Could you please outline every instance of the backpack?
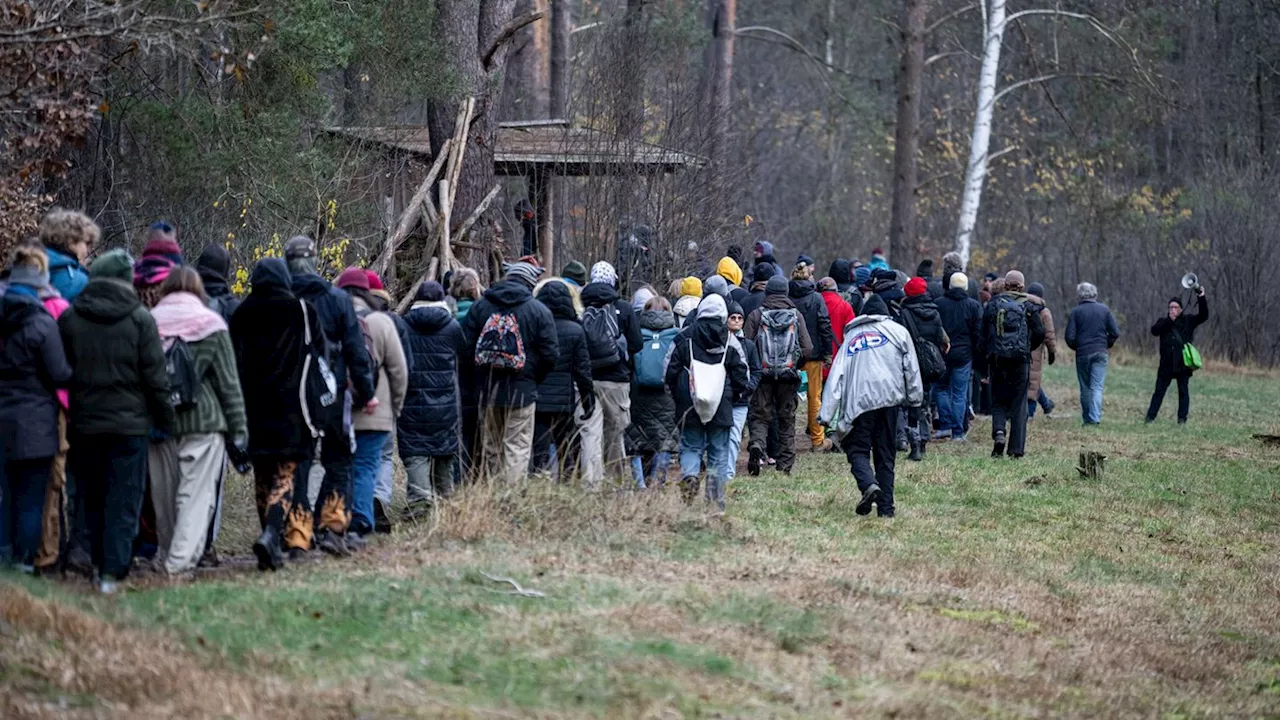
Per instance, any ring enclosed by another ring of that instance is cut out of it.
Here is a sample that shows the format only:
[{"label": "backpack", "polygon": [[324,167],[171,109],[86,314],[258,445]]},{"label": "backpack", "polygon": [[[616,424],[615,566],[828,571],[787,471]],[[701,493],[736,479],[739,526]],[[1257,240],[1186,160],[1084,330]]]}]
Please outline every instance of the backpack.
[{"label": "backpack", "polygon": [[762,310],[761,327],[757,335],[756,341],[760,356],[762,377],[771,380],[797,380],[801,377],[798,368],[799,360],[801,355],[797,325],[799,318],[798,310],[791,308]]},{"label": "backpack", "polygon": [[618,363],[626,358],[625,342],[622,338],[618,320],[620,312],[613,304],[603,306],[592,306],[585,309],[581,320],[586,336],[593,369],[608,367]]},{"label": "backpack", "polygon": [[175,337],[169,349],[165,351],[166,369],[170,391],[169,400],[171,406],[179,412],[195,407],[200,392],[201,382],[188,344],[179,337]]},{"label": "backpack", "polygon": [[1030,357],[1031,349],[1026,305],[1005,293],[991,300],[995,310],[995,327],[990,349],[991,354],[1000,359],[1025,359]]},{"label": "backpack", "polygon": [[719,363],[704,363],[697,360],[693,353],[693,341],[689,340],[690,363],[688,375],[689,381],[689,390],[693,408],[702,423],[708,423],[714,418],[722,400],[727,374],[725,363],[728,352],[728,345],[724,349]]},{"label": "backpack", "polygon": [[302,363],[302,374],[299,386],[299,399],[304,421],[315,438],[323,436],[324,421],[319,420],[328,414],[338,398],[338,386],[327,351],[328,344],[322,329],[317,328],[317,335],[313,336],[307,301],[299,299],[304,321],[304,343],[306,348]]},{"label": "backpack", "polygon": [[901,315],[906,321],[914,346],[923,383],[936,383],[946,374],[946,366],[945,359],[939,347],[931,340],[920,336],[915,321],[914,314],[909,310],[904,310]]},{"label": "backpack", "polygon": [[527,360],[525,348],[518,321],[513,310],[493,312],[484,323],[477,342],[474,354],[474,361],[477,367],[493,370],[520,372],[525,368]]},{"label": "backpack", "polygon": [[374,349],[375,345],[373,337],[366,318],[375,311],[368,309],[357,310],[357,317],[364,341],[365,346],[371,362],[373,383],[376,390],[381,370],[380,365],[374,360],[375,356]]},{"label": "backpack", "polygon": [[636,356],[635,368],[637,385],[646,388],[660,388],[664,386],[667,361],[673,342],[681,331],[677,328],[670,328],[659,331],[642,329],[643,346]]}]

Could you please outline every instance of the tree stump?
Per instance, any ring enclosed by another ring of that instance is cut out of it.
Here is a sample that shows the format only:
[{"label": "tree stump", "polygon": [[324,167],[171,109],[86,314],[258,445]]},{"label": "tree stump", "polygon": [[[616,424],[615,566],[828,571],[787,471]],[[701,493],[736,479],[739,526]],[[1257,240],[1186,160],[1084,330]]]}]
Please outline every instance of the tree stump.
[{"label": "tree stump", "polygon": [[1080,452],[1077,469],[1081,476],[1085,478],[1100,480],[1104,479],[1106,455],[1101,453],[1089,451],[1091,452]]}]

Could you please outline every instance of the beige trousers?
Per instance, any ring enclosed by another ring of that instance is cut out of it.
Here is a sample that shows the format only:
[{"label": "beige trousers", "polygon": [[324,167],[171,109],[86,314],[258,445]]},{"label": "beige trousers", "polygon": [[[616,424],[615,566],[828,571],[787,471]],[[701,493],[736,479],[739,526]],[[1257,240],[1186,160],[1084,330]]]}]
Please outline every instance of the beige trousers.
[{"label": "beige trousers", "polygon": [[604,476],[611,479],[630,477],[630,469],[625,450],[625,434],[631,422],[630,411],[631,404],[630,393],[630,383],[598,381],[594,383],[597,402],[603,413],[603,431],[601,440],[604,466]]},{"label": "beige trousers", "polygon": [[165,571],[171,574],[180,573],[195,567],[205,548],[209,526],[215,510],[218,485],[225,470],[226,452],[223,434],[192,434],[168,439],[149,445],[148,456],[152,498],[155,510],[159,545],[165,552]]},{"label": "beige trousers", "polygon": [[527,476],[532,451],[536,405],[532,404],[522,408],[488,407],[484,412],[482,442],[482,478],[487,480],[515,484]]},{"label": "beige trousers", "polygon": [[582,420],[582,406],[580,401],[573,415],[578,428],[580,444],[579,455],[579,464],[581,479],[584,487],[592,491],[599,488],[604,476],[603,448],[602,443],[604,412],[598,400],[592,414],[586,420]]}]

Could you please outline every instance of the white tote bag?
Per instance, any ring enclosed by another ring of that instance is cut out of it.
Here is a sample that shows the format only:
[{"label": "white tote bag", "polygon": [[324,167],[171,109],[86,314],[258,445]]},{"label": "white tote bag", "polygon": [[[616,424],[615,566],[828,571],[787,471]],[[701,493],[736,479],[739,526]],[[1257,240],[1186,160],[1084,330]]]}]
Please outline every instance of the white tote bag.
[{"label": "white tote bag", "polygon": [[693,345],[690,339],[690,368],[689,373],[690,393],[695,411],[703,424],[710,422],[714,417],[722,400],[726,376],[725,360],[728,349],[727,345],[719,363],[711,364],[697,361],[693,353]]}]

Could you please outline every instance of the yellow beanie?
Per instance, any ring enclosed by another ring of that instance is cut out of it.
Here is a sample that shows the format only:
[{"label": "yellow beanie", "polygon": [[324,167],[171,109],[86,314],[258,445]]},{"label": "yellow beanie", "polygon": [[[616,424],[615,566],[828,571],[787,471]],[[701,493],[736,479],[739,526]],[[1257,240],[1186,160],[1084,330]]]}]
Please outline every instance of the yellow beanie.
[{"label": "yellow beanie", "polygon": [[701,298],[702,294],[702,281],[695,277],[686,277],[682,282],[680,288],[682,296],[692,296]]},{"label": "yellow beanie", "polygon": [[742,279],[742,271],[736,262],[728,256],[721,258],[717,266],[717,274],[723,277],[729,282],[731,287],[741,285]]}]

